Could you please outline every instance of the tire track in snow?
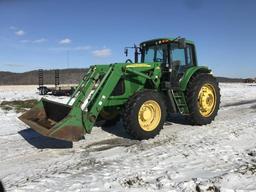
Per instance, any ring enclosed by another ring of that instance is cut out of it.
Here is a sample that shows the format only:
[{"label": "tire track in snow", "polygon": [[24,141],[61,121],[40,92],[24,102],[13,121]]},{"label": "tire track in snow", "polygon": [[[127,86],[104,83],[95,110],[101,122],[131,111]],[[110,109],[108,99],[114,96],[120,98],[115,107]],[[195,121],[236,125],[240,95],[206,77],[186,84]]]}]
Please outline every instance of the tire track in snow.
[{"label": "tire track in snow", "polygon": [[256,103],[256,99],[251,99],[253,100],[245,100],[237,102],[225,104],[226,105],[222,105],[222,107],[231,107],[243,105]]},{"label": "tire track in snow", "polygon": [[[124,146],[125,139],[109,140],[104,140],[90,144],[79,152],[81,156],[76,165],[63,170],[59,169],[53,175],[46,178],[46,184],[57,178],[57,185],[61,185],[61,183],[71,181],[81,177],[85,177],[84,182],[80,182],[79,187],[93,188],[97,188],[98,183],[93,184],[94,177],[109,183],[114,186],[118,184],[124,187],[128,187],[124,183],[129,180],[133,181],[133,178],[140,178],[141,186],[136,187],[146,187],[154,189],[161,183],[167,182],[175,188],[189,182],[192,177],[206,174],[205,178],[216,180],[235,168],[240,166],[239,160],[241,157],[241,153],[225,142],[232,136],[232,131],[239,131],[238,127],[248,126],[249,129],[254,125],[249,122],[243,122],[243,118],[240,118],[240,122],[232,121],[241,115],[231,113],[232,109],[224,111],[220,110],[221,116],[226,118],[218,118],[210,125],[200,127],[196,126],[171,125],[177,127],[175,131],[177,134],[176,143],[173,143],[169,140],[163,141],[159,146],[155,140],[146,141]],[[99,169],[92,165],[87,165],[80,163],[92,157],[100,160],[102,166]],[[109,153],[116,150],[120,152],[117,148],[121,148],[126,152],[112,157]],[[249,109],[242,106],[238,110],[247,113]],[[231,122],[222,129],[222,121]],[[226,139],[218,144],[218,135]],[[116,180],[110,177],[111,173],[116,173]],[[203,131],[207,131],[206,135],[199,134]],[[161,138],[155,138],[157,140],[161,141]],[[131,162],[134,163],[131,169]],[[206,164],[206,167],[199,166]],[[103,146],[111,144],[105,148]],[[224,156],[228,153],[229,157]],[[162,189],[166,188],[163,184]],[[189,136],[194,137],[192,140]],[[172,129],[167,127],[164,129]],[[38,187],[43,189],[43,186]]]},{"label": "tire track in snow", "polygon": [[[245,148],[249,148],[255,145],[254,140],[250,145],[242,147],[240,142],[255,138],[254,130],[256,119],[254,113],[249,120],[247,114],[253,111],[253,102],[249,103],[244,103],[238,102],[233,106],[228,106],[222,107],[215,121],[210,125],[198,127],[199,126],[179,125],[174,123],[170,126],[166,125],[159,136],[152,140],[144,141],[138,143],[106,134],[99,130],[95,133],[100,133],[95,142],[90,139],[80,142],[71,149],[49,149],[43,150],[42,157],[39,153],[40,149],[30,148],[32,146],[26,145],[26,141],[15,138],[2,147],[10,149],[9,153],[14,153],[13,160],[17,163],[9,164],[3,163],[2,169],[9,169],[13,166],[15,172],[4,179],[8,184],[10,191],[17,189],[25,191],[43,191],[48,189],[51,191],[72,191],[82,189],[85,191],[100,189],[107,191],[119,190],[125,188],[129,189],[138,188],[145,190],[158,189],[169,190],[171,186],[176,187],[184,187],[186,183],[191,182],[191,177],[196,176],[204,176],[217,181],[221,175],[224,175],[243,164],[246,160]],[[23,152],[16,160],[15,153],[19,153],[19,149]],[[125,182],[132,183],[125,186]]]}]

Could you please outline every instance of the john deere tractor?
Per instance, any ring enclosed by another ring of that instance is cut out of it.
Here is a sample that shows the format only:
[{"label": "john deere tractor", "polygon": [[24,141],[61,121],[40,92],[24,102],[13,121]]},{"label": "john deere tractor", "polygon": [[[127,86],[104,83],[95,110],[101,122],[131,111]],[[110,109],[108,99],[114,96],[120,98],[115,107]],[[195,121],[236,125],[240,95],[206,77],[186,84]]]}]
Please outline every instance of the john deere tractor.
[{"label": "john deere tractor", "polygon": [[[116,63],[105,65],[95,65],[90,67],[73,94],[67,104],[57,103],[43,98],[38,104],[19,118],[33,129],[43,135],[64,140],[73,141],[77,141],[83,138],[86,133],[90,133],[94,125],[99,121],[104,121],[110,125],[116,123],[121,116],[124,129],[133,137],[139,140],[152,138],[156,136],[163,127],[167,114],[176,113],[186,116],[192,124],[199,125],[203,125],[211,123],[217,114],[220,102],[220,94],[218,83],[211,73],[211,70],[206,67],[198,66],[194,42],[177,37],[179,38],[165,38],[155,39],[143,42],[138,46],[134,46],[134,62],[129,59],[124,63]],[[128,54],[128,48],[126,48],[124,53]]]}]

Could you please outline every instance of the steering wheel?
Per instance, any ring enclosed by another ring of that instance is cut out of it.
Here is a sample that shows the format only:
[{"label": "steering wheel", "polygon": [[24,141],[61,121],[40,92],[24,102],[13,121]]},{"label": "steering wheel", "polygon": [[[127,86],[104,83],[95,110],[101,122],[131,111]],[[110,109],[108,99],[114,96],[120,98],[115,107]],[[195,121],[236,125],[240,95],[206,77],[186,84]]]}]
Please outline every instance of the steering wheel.
[{"label": "steering wheel", "polygon": [[127,63],[133,63],[131,59],[128,59],[124,62]]}]

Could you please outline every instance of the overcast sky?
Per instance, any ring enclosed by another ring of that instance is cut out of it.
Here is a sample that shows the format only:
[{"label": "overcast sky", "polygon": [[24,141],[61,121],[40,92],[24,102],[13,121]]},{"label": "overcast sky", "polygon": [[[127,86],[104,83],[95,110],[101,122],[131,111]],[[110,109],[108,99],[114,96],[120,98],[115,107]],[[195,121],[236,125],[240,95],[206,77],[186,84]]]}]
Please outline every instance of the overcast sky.
[{"label": "overcast sky", "polygon": [[6,71],[21,72],[41,68],[47,69],[71,67],[75,68],[88,67],[89,65],[116,62],[124,62],[126,58],[123,53],[123,47],[153,38],[182,36],[192,40],[196,43],[199,64],[208,66],[213,69],[214,73],[219,76],[240,77],[256,76],[255,51],[256,35],[256,1],[251,0],[136,0],[58,0],[0,0],[0,71]]}]

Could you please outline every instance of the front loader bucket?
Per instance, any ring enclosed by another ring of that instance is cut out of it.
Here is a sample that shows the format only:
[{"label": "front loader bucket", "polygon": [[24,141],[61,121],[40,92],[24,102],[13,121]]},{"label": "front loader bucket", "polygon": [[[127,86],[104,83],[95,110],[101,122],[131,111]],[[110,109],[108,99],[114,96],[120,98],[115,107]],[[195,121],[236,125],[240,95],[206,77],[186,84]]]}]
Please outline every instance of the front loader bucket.
[{"label": "front loader bucket", "polygon": [[45,136],[51,137],[63,140],[70,141],[77,141],[83,138],[85,131],[82,120],[82,111],[75,114],[81,114],[81,115],[72,115],[72,110],[73,110],[71,106],[43,99],[38,102],[36,106],[19,117],[19,119],[28,125],[34,130]]}]

